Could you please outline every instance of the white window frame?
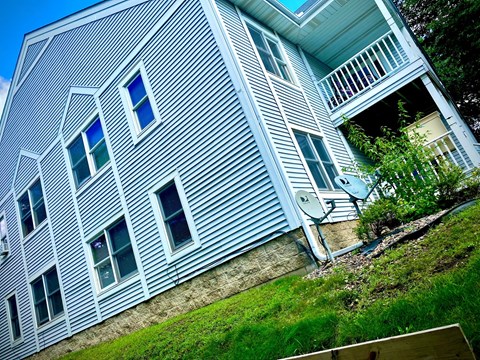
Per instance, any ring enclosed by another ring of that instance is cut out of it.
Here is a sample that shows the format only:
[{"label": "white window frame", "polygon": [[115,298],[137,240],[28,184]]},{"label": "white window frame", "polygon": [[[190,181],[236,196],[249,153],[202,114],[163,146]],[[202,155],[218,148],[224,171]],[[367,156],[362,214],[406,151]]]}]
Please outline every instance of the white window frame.
[{"label": "white window frame", "polygon": [[3,219],[5,226],[5,236],[2,238],[0,238],[0,245],[1,245],[3,249],[3,244],[1,244],[1,243],[5,242],[6,244],[7,250],[7,254],[1,255],[0,253],[0,260],[7,257],[10,253],[10,245],[8,239],[9,238],[8,233],[8,228],[7,224],[5,211],[1,211],[3,212],[0,212],[0,224]]},{"label": "white window frame", "polygon": [[[23,338],[22,323],[21,319],[19,306],[18,295],[16,291],[14,291],[10,293],[5,297],[5,302],[7,318],[8,325],[9,331],[10,337],[9,335],[11,346],[19,345],[18,344],[22,342],[23,342]],[[11,324],[12,320],[11,312],[10,314],[10,309],[9,300],[14,296],[15,298],[15,305],[17,309],[19,329],[20,330],[20,334],[19,338],[15,339],[14,338],[13,329]]]},{"label": "white window frame", "polygon": [[[296,85],[295,77],[287,55],[284,50],[283,45],[278,36],[259,24],[251,20],[245,16],[242,16],[245,25],[245,29],[250,42],[260,63],[266,74],[274,76],[290,85]],[[268,48],[269,55],[272,59],[275,72],[273,73],[266,69],[257,47],[250,33],[249,27],[253,28],[260,33]],[[273,52],[267,41],[268,40],[276,44],[279,52],[282,58],[280,59],[274,56]],[[279,60],[284,65],[289,78],[283,77],[278,64]]]},{"label": "white window frame", "polygon": [[[54,263],[50,263],[35,274],[29,278],[28,287],[31,300],[32,312],[34,319],[35,324],[37,329],[44,329],[49,327],[61,320],[64,319],[66,312],[66,307],[63,289],[58,266]],[[63,311],[55,316],[52,316],[48,298],[46,286],[45,275],[54,268],[55,268],[59,285],[59,289],[62,301]],[[38,324],[37,313],[35,307],[35,301],[33,289],[33,283],[41,277],[42,278],[44,295],[47,303],[47,312],[50,320],[42,324]]]},{"label": "white window frame", "polygon": [[[106,141],[105,133],[106,129],[104,129],[100,115],[96,110],[92,115],[88,117],[86,121],[82,125],[81,130],[72,135],[65,145],[66,149],[71,172],[73,177],[73,180],[77,190],[82,188],[91,181],[92,178],[110,165],[111,161],[111,153],[108,145]],[[90,173],[90,177],[84,180],[81,184],[77,184],[75,179],[75,175],[72,162],[71,163],[70,149],[71,145],[81,136],[84,148],[84,149],[88,164]],[[87,138],[86,133],[94,123],[97,119],[100,123],[103,134],[103,141],[100,141],[94,148],[90,149]],[[98,169],[96,169],[94,160],[93,155],[93,151],[101,145],[101,143],[105,143],[109,159],[103,166]]]},{"label": "white window frame", "polygon": [[[327,143],[324,134],[320,132],[316,132],[305,128],[290,126],[294,144],[309,178],[316,191],[324,193],[325,192],[337,192],[342,190],[335,188],[333,181],[329,176],[324,166],[323,162],[314,145],[311,138],[312,136],[321,139],[324,147],[337,174],[340,175],[342,174],[330,148]],[[307,136],[307,140],[312,150],[313,150],[316,162],[320,165],[320,170],[325,182],[326,182],[328,188],[326,189],[319,188],[313,175],[311,172],[307,162],[294,133],[298,133]]]},{"label": "white window frame", "polygon": [[[45,224],[46,224],[49,217],[45,198],[45,190],[42,182],[39,176],[38,176],[28,184],[25,188],[16,199],[16,205],[18,213],[19,221],[20,233],[24,241],[29,238],[40,228]],[[45,209],[46,214],[46,218],[41,222],[37,222],[36,216],[33,210],[34,209],[30,192],[31,188],[39,181],[42,192],[42,197]],[[32,216],[33,228],[28,234],[24,234],[23,226],[22,213],[19,204],[20,199],[26,194],[28,194],[29,203],[31,215]]]},{"label": "white window frame", "polygon": [[[154,130],[161,122],[161,118],[150,83],[148,75],[143,61],[140,61],[128,72],[120,82],[120,85],[118,86],[130,130],[135,144],[136,144]],[[150,103],[154,118],[145,128],[141,129],[127,88],[139,73],[141,75],[143,84],[145,88],[148,100]]]},{"label": "white window frame", "polygon": [[[154,215],[159,231],[160,239],[162,243],[167,263],[171,263],[180,259],[197,249],[201,248],[201,245],[194,221],[180,177],[179,172],[175,171],[154,185],[149,192],[150,199],[153,209]],[[173,181],[174,182],[179,196],[183,211],[185,215],[192,239],[193,240],[177,249],[173,249],[172,243],[168,236],[168,233],[162,213],[160,202],[158,198],[158,193],[168,184]]]},{"label": "white window frame", "polygon": [[[108,225],[104,225],[94,232],[96,234],[90,237],[86,242],[90,256],[90,261],[93,273],[97,295],[101,295],[115,288],[119,288],[119,285],[128,283],[139,274],[139,261],[132,242],[132,235],[126,218],[123,215],[117,216],[112,220],[108,221]],[[137,271],[122,279],[119,278],[118,269],[116,262],[112,253],[109,231],[122,221],[124,221],[126,225],[132,250],[135,260]],[[100,238],[101,236],[105,236],[108,253],[108,258],[111,264],[114,276],[115,282],[107,286],[102,288],[98,276],[99,276],[96,268],[95,261],[91,247],[91,243]]]}]

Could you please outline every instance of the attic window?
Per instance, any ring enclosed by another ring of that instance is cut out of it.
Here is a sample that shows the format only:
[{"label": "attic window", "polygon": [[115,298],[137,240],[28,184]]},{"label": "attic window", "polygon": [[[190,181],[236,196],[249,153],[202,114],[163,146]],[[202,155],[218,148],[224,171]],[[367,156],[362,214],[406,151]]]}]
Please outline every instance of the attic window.
[{"label": "attic window", "polygon": [[107,164],[110,160],[104,136],[103,130],[101,124],[100,119],[97,115],[91,124],[75,138],[68,148],[69,155],[76,186],[79,187]]},{"label": "attic window", "polygon": [[1,215],[0,218],[0,258],[1,256],[5,256],[9,253],[9,248],[7,238],[7,232],[5,216]]},{"label": "attic window", "polygon": [[283,57],[279,45],[278,40],[268,35],[264,32],[248,24],[247,26],[253,41],[264,66],[267,71],[280,77],[292,83],[292,79],[288,70],[288,66]]},{"label": "attic window", "polygon": [[47,217],[41,182],[38,180],[19,198],[18,202],[20,213],[23,235],[25,237],[39,226]]}]

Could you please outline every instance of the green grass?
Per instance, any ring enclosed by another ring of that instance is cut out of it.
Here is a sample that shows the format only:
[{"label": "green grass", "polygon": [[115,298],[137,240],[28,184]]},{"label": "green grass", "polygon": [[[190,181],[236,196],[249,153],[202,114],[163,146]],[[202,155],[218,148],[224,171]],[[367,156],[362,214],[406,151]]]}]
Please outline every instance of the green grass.
[{"label": "green grass", "polygon": [[330,276],[315,280],[306,280],[299,277],[289,277],[261,286],[195,311],[182,315],[108,343],[67,355],[64,359],[271,359],[289,356],[456,323],[460,323],[477,356],[480,352],[480,203],[445,221],[431,231],[422,242],[405,244],[387,252],[364,269],[354,272],[339,268]]}]

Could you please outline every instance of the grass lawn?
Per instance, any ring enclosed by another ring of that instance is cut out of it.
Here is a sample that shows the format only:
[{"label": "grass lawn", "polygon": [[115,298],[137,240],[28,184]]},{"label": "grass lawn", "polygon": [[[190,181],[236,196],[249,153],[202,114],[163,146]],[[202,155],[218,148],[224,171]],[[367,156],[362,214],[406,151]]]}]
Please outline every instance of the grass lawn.
[{"label": "grass lawn", "polygon": [[354,271],[339,267],[329,276],[313,280],[296,277],[286,277],[227,299],[107,343],[68,355],[64,359],[272,359],[316,351],[384,337],[408,333],[454,323],[460,323],[477,356],[480,356],[480,201],[475,206],[447,219],[420,240],[407,243],[387,252],[364,268]]}]

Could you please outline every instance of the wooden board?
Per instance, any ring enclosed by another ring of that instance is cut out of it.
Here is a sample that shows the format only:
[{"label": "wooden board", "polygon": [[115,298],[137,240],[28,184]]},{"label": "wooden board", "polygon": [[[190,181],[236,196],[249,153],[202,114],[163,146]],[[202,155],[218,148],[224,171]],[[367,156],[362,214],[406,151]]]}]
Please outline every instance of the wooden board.
[{"label": "wooden board", "polygon": [[381,339],[343,347],[318,352],[289,358],[287,359],[318,360],[351,360],[355,359],[368,360],[380,360],[384,359],[393,360],[414,360],[423,359],[427,360],[440,359],[476,359],[467,341],[459,324],[452,325],[404,335]]}]

